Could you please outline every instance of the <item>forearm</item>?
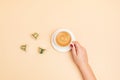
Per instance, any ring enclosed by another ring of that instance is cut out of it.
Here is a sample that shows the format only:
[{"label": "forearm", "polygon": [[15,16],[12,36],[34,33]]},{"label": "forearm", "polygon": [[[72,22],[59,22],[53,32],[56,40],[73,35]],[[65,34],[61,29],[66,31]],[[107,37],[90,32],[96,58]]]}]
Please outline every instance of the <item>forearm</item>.
[{"label": "forearm", "polygon": [[91,68],[88,63],[87,53],[85,48],[80,45],[76,40],[75,42],[73,42],[72,46],[71,44],[72,51],[72,55],[74,60],[76,64],[80,70],[80,71],[82,74],[84,80],[96,80],[95,75],[93,73]]},{"label": "forearm", "polygon": [[89,64],[87,63],[81,63],[83,64],[79,64],[78,66],[82,74],[84,80],[96,80],[95,76]]}]

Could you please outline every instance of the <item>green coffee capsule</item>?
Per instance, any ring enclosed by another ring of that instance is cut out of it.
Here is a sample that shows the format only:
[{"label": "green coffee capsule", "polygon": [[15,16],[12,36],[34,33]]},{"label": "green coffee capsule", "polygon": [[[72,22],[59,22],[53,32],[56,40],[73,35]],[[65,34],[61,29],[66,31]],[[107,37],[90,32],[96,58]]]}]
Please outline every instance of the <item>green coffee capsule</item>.
[{"label": "green coffee capsule", "polygon": [[39,46],[38,51],[40,54],[43,54],[46,49],[40,48]]},{"label": "green coffee capsule", "polygon": [[32,36],[35,40],[36,39],[39,37],[39,34],[35,32],[35,33],[32,34]]},{"label": "green coffee capsule", "polygon": [[25,44],[26,45],[21,45],[20,48],[21,50],[26,51],[26,49],[27,45]]}]

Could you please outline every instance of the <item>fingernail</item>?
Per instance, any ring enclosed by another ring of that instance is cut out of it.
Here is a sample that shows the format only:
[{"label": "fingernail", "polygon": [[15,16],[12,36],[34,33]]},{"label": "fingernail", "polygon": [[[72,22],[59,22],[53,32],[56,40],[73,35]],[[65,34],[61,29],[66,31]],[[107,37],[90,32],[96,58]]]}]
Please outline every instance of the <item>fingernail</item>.
[{"label": "fingernail", "polygon": [[76,45],[74,44],[75,49],[76,47]]},{"label": "fingernail", "polygon": [[71,47],[74,47],[72,46],[74,45],[70,44]]}]

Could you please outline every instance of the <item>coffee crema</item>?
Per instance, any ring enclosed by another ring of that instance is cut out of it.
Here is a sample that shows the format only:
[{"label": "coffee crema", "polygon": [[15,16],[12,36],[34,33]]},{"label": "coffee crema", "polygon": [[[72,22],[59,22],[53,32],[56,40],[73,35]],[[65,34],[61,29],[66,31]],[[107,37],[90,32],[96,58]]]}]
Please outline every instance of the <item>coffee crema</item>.
[{"label": "coffee crema", "polygon": [[61,32],[57,34],[56,39],[56,43],[60,46],[64,47],[69,45],[71,41],[71,37],[69,33],[67,32]]}]

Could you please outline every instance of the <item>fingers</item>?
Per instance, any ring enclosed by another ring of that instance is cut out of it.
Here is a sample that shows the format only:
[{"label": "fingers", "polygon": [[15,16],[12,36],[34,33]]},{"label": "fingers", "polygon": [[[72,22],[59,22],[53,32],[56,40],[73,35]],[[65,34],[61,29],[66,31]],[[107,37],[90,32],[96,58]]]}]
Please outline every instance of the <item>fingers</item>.
[{"label": "fingers", "polygon": [[85,49],[79,44],[80,43],[76,41],[74,42],[73,42],[75,46],[77,56],[81,51],[83,49]]},{"label": "fingers", "polygon": [[76,51],[77,56],[78,55],[80,51],[80,47],[81,48],[77,41],[74,42],[74,43]]},{"label": "fingers", "polygon": [[71,47],[72,55],[75,56],[76,56],[76,50],[74,44],[74,43],[70,45]]},{"label": "fingers", "polygon": [[78,55],[79,54],[81,49],[83,49],[83,47],[78,43],[80,42],[74,41],[72,45],[71,43],[72,53],[74,55]]}]

